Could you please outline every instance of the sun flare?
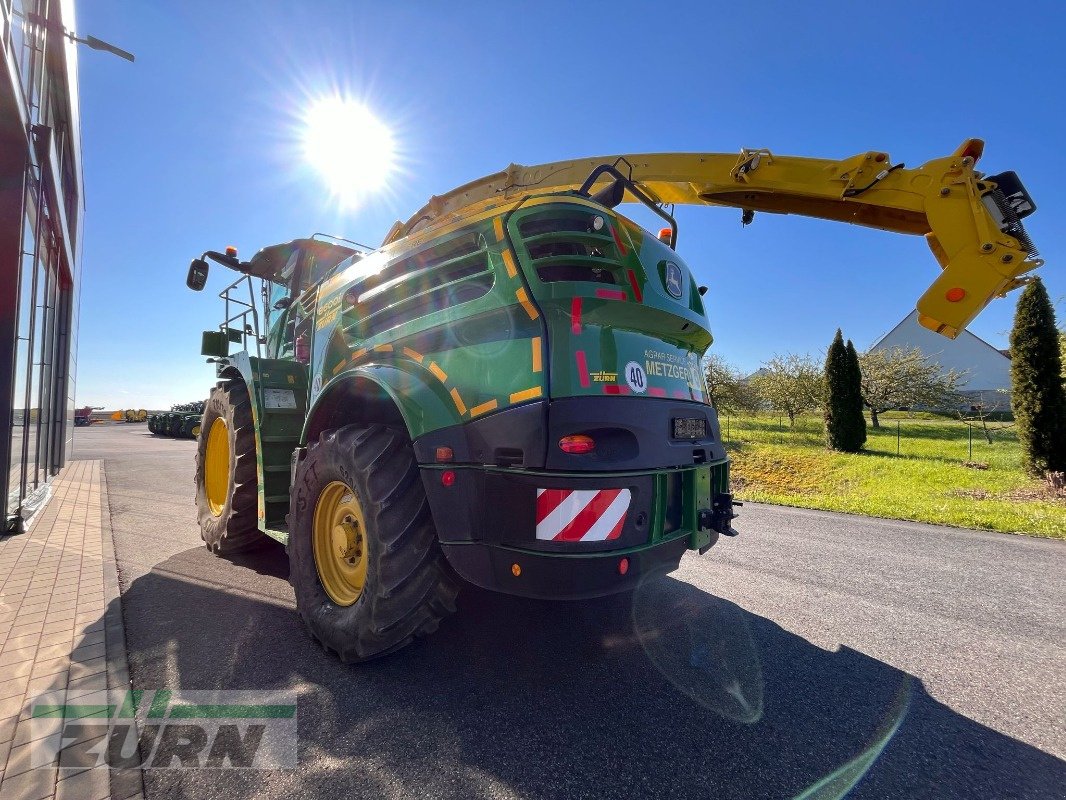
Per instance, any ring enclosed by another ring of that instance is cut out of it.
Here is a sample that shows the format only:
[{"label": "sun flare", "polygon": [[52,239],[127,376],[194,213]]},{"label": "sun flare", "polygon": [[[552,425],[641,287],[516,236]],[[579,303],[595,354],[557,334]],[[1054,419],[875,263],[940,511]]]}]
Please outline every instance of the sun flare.
[{"label": "sun flare", "polygon": [[304,118],[303,151],[306,161],[320,174],[335,197],[346,206],[358,205],[368,195],[386,188],[389,179],[395,168],[396,155],[393,135],[389,127],[380,120],[363,104],[350,98],[334,96],[317,100],[308,109]]}]

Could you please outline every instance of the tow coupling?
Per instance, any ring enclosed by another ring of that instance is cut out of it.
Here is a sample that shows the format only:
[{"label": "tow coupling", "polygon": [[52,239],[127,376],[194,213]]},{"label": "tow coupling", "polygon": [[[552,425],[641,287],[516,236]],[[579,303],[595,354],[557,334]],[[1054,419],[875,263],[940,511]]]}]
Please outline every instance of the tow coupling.
[{"label": "tow coupling", "polygon": [[[739,532],[731,526],[731,521],[739,515],[734,512],[734,508],[744,505],[741,501],[734,501],[732,493],[719,493],[714,496],[711,509],[698,509],[698,526],[700,530],[713,530],[720,534],[728,536],[736,536]],[[710,547],[711,543],[699,549],[699,554],[703,555]]]}]

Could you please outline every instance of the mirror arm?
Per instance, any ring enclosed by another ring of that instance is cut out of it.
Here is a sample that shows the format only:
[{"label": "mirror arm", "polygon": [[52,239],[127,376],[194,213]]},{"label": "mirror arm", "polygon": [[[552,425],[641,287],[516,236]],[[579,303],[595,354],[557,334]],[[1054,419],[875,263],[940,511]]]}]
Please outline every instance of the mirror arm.
[{"label": "mirror arm", "polygon": [[242,267],[247,267],[247,262],[242,263],[237,257],[214,251],[205,251],[200,259],[209,258],[221,265],[243,272],[248,270],[242,269]]}]

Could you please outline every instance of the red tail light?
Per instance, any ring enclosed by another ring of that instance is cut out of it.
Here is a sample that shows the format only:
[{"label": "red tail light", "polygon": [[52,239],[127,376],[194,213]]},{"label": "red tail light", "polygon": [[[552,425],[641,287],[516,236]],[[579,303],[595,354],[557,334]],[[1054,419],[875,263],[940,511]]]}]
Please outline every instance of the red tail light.
[{"label": "red tail light", "polygon": [[559,442],[560,449],[569,454],[586,454],[595,451],[595,442],[592,437],[585,435],[572,435],[562,437]]}]

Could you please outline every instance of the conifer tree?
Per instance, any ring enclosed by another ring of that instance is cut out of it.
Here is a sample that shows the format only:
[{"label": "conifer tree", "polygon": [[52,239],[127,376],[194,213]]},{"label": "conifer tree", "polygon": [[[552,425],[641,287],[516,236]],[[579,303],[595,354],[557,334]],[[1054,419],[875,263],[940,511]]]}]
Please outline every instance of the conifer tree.
[{"label": "conifer tree", "polygon": [[1011,399],[1026,469],[1038,476],[1051,471],[1066,471],[1066,393],[1062,381],[1062,365],[1054,311],[1045,288],[1038,278],[1027,285],[1019,299],[1010,338],[1011,374],[1012,390]]},{"label": "conifer tree", "polygon": [[861,382],[857,356],[852,345],[850,353],[842,338],[842,331],[838,329],[826,357],[825,372],[826,400],[824,414],[827,448],[844,452],[859,452],[866,439],[865,421],[862,411]]},{"label": "conifer tree", "polygon": [[850,337],[846,344],[848,360],[848,381],[849,387],[853,394],[853,412],[855,420],[855,436],[857,443],[855,447],[855,451],[861,450],[867,439],[867,427],[863,409],[864,405],[862,397],[862,374],[857,351]]}]

